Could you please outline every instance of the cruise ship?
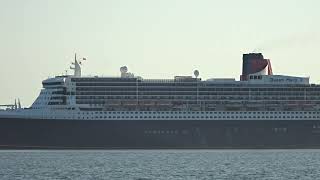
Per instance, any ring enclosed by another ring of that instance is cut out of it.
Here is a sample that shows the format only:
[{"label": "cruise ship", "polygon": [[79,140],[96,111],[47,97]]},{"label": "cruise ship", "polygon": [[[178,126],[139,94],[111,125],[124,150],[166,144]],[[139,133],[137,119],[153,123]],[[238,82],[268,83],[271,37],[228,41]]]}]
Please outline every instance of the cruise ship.
[{"label": "cruise ship", "polygon": [[261,53],[243,54],[243,65],[240,80],[229,78],[215,78],[203,80],[199,77],[199,71],[195,70],[192,76],[176,76],[171,79],[147,79],[130,73],[126,66],[120,68],[120,77],[81,76],[82,63],[76,56],[70,68],[75,71],[73,75],[65,75],[47,79],[42,82],[43,87],[38,97],[29,108],[22,108],[19,100],[11,105],[3,105],[0,111],[0,149],[229,149],[256,148],[260,149],[277,148],[320,148],[320,85],[310,83],[308,77],[298,77],[283,75],[274,75],[270,60],[264,58]]}]

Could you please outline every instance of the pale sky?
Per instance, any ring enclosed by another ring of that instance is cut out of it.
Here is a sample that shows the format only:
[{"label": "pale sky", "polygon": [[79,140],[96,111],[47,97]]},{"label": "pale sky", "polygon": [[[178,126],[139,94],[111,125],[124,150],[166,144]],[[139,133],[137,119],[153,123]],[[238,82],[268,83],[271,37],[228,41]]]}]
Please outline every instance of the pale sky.
[{"label": "pale sky", "polygon": [[129,71],[145,78],[171,78],[175,75],[191,75],[196,68],[200,71],[200,76],[204,79],[222,77],[234,78],[238,79],[241,72],[242,54],[254,51],[262,52],[266,58],[271,59],[275,74],[281,74],[303,76],[310,76],[313,83],[320,83],[320,16],[320,0],[314,0],[204,0],[0,0],[0,81],[1,85],[0,104],[13,103],[15,98],[20,98],[24,106],[30,106],[41,90],[41,82],[49,76],[60,75],[68,68],[76,51],[79,56],[88,58],[83,67],[83,73],[89,75],[119,75],[119,68],[124,65],[128,65]]}]

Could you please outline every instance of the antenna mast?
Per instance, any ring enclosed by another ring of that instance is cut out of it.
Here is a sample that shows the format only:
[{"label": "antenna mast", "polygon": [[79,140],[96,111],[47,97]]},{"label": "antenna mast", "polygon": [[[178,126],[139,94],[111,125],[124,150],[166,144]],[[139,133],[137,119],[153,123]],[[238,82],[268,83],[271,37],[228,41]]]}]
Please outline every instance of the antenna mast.
[{"label": "antenna mast", "polygon": [[[72,65],[74,66],[70,66],[70,69],[74,70],[74,76],[77,77],[81,77],[81,69],[82,61],[77,59],[77,55],[75,52],[74,62],[72,62]],[[82,58],[82,60],[86,60],[86,58]]]}]

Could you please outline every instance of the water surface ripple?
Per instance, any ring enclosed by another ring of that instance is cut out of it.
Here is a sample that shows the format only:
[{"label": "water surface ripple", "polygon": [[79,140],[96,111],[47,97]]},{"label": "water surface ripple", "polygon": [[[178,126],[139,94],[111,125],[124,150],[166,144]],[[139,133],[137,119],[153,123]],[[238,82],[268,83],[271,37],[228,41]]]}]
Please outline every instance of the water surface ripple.
[{"label": "water surface ripple", "polygon": [[105,179],[109,180],[117,179],[142,180],[157,179],[162,180],[179,179],[183,180],[204,179],[272,179],[313,179],[320,179],[320,150],[122,150],[100,151],[83,151],[72,150],[68,151],[0,151],[0,180],[24,179],[40,180],[51,179]]}]

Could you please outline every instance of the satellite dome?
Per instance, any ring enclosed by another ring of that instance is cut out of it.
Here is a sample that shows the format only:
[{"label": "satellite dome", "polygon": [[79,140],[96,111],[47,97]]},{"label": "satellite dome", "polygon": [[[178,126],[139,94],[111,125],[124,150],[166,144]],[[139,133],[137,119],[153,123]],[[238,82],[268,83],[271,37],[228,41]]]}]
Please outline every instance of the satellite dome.
[{"label": "satellite dome", "polygon": [[120,72],[123,73],[127,73],[128,71],[128,70],[127,66],[123,66],[120,68]]},{"label": "satellite dome", "polygon": [[199,76],[199,72],[200,71],[196,70],[194,72],[195,77],[197,78]]}]

